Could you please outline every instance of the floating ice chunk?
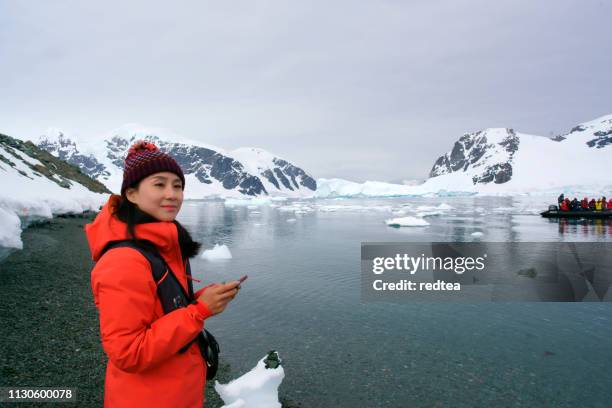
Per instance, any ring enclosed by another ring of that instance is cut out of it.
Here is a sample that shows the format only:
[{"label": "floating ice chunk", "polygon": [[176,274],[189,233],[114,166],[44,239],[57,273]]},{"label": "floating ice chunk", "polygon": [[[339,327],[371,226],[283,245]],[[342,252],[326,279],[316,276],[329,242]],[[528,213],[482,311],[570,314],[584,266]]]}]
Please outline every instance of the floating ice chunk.
[{"label": "floating ice chunk", "polygon": [[289,223],[293,222],[296,222],[296,219],[294,218],[290,218],[285,221],[287,222],[291,222]]},{"label": "floating ice chunk", "polygon": [[224,200],[224,205],[229,206],[246,206],[248,207],[253,206],[257,206],[269,204],[271,200],[270,198],[263,197],[261,198],[242,199],[238,198],[228,198]]},{"label": "floating ice chunk", "polygon": [[441,205],[435,206],[424,205],[418,206],[416,210],[420,212],[441,211],[445,211],[450,210],[455,208],[445,203],[442,203]]},{"label": "floating ice chunk", "polygon": [[278,400],[278,389],[285,375],[282,365],[279,365],[275,368],[266,368],[265,363],[266,357],[263,357],[253,369],[240,377],[226,384],[222,384],[215,380],[214,388],[226,405],[221,408],[235,408],[239,407],[258,408],[280,408],[281,404]]},{"label": "floating ice chunk", "polygon": [[492,211],[496,212],[500,212],[507,213],[511,212],[515,209],[512,207],[496,207],[498,208],[494,208]]},{"label": "floating ice chunk", "polygon": [[308,213],[314,211],[312,207],[308,205],[304,205],[303,203],[295,203],[291,205],[285,205],[277,207],[278,210],[282,212],[293,212],[296,214],[303,214]]},{"label": "floating ice chunk", "polygon": [[425,211],[417,213],[417,217],[421,217],[434,216],[441,215],[444,213],[441,211],[437,211],[433,210],[435,211]]},{"label": "floating ice chunk", "polygon": [[474,232],[470,234],[472,237],[479,238],[483,236],[484,234],[483,232],[477,231],[475,232]]},{"label": "floating ice chunk", "polygon": [[392,206],[384,205],[369,206],[351,205],[323,205],[318,207],[319,211],[327,212],[346,211],[377,211],[390,212],[394,209]]},{"label": "floating ice chunk", "polygon": [[405,216],[407,217],[395,218],[386,220],[385,222],[388,226],[399,227],[425,226],[431,225],[429,223],[421,218],[414,217],[410,216]]},{"label": "floating ice chunk", "polygon": [[232,259],[231,253],[228,247],[225,245],[214,244],[216,245],[211,249],[205,250],[200,256],[200,258],[210,261]]}]

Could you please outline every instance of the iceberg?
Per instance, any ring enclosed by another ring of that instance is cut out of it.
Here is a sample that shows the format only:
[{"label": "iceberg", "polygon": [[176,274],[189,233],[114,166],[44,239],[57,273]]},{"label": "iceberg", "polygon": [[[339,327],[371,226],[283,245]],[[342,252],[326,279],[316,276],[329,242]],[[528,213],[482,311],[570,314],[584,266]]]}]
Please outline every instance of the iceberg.
[{"label": "iceberg", "polygon": [[212,261],[232,259],[231,253],[229,249],[226,245],[215,244],[215,246],[211,249],[205,250],[200,256],[200,258],[205,260]]},{"label": "iceberg", "polygon": [[253,208],[257,206],[265,205],[269,204],[273,200],[269,197],[260,197],[256,198],[227,198],[223,201],[225,206],[246,206],[249,208]]},{"label": "iceberg", "polygon": [[421,218],[409,216],[389,219],[384,222],[389,226],[396,227],[414,227],[429,226],[430,224],[426,221]]}]

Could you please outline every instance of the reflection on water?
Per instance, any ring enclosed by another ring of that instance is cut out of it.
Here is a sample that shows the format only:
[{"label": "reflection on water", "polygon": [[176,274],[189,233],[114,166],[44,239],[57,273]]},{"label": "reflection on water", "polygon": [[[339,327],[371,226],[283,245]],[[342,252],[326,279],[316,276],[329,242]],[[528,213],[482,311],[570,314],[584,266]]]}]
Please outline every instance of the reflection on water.
[{"label": "reflection on water", "polygon": [[[216,243],[227,244],[234,258],[214,263],[196,259],[192,263],[193,274],[205,284],[250,275],[237,298],[221,316],[207,320],[206,325],[221,342],[222,359],[231,365],[233,377],[248,371],[268,350],[278,350],[285,363],[286,376],[280,393],[305,407],[496,406],[544,406],[564,407],[587,406],[607,406],[612,397],[612,372],[608,367],[612,354],[612,310],[609,303],[485,303],[481,304],[423,303],[403,304],[363,303],[360,294],[360,242],[435,242],[446,241],[517,242],[611,241],[609,220],[547,220],[538,214],[557,198],[450,197],[446,198],[319,200],[290,201],[255,207],[242,206],[230,207],[220,202],[186,202],[178,218],[207,249]],[[390,228],[385,223],[385,219],[420,215],[430,224],[425,227]],[[522,254],[507,253],[509,260]]]},{"label": "reflection on water", "polygon": [[559,234],[566,234],[575,236],[579,235],[586,237],[590,235],[605,236],[612,237],[612,219],[573,219],[562,218],[558,219],[549,219],[549,222],[558,224]]}]

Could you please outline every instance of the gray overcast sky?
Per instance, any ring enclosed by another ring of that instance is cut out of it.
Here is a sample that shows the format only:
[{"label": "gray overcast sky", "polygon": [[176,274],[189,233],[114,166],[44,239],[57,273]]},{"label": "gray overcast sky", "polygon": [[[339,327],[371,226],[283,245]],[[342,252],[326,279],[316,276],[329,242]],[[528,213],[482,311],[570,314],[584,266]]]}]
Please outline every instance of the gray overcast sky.
[{"label": "gray overcast sky", "polygon": [[574,125],[612,112],[612,2],[583,0],[526,1],[454,0],[400,1],[185,1],[167,2],[137,1],[0,1],[0,132],[21,138],[36,139],[49,125],[83,136],[105,133],[129,121],[166,128],[185,136],[229,149],[244,146],[258,146],[294,162],[316,177],[341,177],[356,181],[425,178],[437,157],[449,150],[461,134],[489,127],[512,127],[521,132],[544,135],[564,133]]}]

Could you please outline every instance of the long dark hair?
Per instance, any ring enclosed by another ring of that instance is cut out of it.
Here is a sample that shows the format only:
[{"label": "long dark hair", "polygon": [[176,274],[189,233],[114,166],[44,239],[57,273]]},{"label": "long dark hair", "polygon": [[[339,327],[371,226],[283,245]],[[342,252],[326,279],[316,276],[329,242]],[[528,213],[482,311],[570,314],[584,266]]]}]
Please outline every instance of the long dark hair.
[{"label": "long dark hair", "polygon": [[[138,239],[135,232],[135,225],[144,223],[159,222],[156,218],[141,210],[133,203],[128,200],[125,194],[121,194],[121,200],[115,208],[112,214],[127,225],[127,236],[134,244],[145,248],[150,244]],[[179,243],[183,259],[193,258],[198,253],[202,245],[201,243],[194,241],[188,231],[176,220],[172,221],[177,227]]]}]

